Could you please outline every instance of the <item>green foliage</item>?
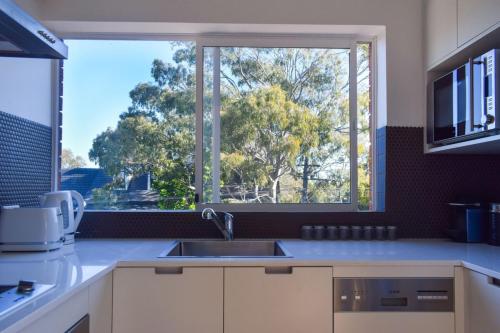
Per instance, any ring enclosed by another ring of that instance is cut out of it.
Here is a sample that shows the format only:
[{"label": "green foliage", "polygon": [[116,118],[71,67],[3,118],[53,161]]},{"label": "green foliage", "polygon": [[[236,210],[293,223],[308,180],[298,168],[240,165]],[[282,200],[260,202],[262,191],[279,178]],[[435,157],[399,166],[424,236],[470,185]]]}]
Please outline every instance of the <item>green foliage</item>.
[{"label": "green foliage", "polygon": [[228,99],[221,111],[221,125],[225,129],[221,134],[221,149],[224,153],[222,158],[225,177],[233,180],[229,182],[250,183],[251,187],[269,185],[273,188],[270,197],[272,202],[278,202],[277,183],[283,175],[289,174],[294,168],[294,162],[304,147],[317,147],[319,140],[316,130],[319,126],[319,119],[306,108],[298,105],[288,99],[284,91],[278,86],[272,86],[254,91],[242,98]]},{"label": "green foliage", "polygon": [[72,150],[67,148],[62,149],[61,158],[62,158],[61,165],[62,163],[61,168],[64,169],[68,169],[80,167],[85,167],[86,165],[85,159],[81,156],[77,155],[75,156]]},{"label": "green foliage", "polygon": [[109,209],[116,206],[118,200],[118,196],[113,190],[108,187],[92,189],[92,197],[93,205],[95,209]]}]

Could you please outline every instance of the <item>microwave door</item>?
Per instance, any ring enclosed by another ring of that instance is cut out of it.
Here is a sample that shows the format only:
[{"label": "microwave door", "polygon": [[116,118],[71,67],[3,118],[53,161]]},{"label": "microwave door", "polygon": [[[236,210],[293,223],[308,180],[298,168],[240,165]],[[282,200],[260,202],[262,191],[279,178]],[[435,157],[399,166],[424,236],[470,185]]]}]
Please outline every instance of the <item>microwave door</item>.
[{"label": "microwave door", "polygon": [[468,69],[469,65],[468,64],[456,69],[453,73],[454,78],[453,91],[453,114],[455,129],[455,134],[457,137],[465,135],[467,131],[467,124],[470,112],[469,103],[470,94],[469,91],[469,84]]},{"label": "microwave door", "polygon": [[433,141],[438,142],[450,139],[456,137],[455,127],[454,110],[454,73],[452,72],[442,77],[434,82],[434,112]]}]

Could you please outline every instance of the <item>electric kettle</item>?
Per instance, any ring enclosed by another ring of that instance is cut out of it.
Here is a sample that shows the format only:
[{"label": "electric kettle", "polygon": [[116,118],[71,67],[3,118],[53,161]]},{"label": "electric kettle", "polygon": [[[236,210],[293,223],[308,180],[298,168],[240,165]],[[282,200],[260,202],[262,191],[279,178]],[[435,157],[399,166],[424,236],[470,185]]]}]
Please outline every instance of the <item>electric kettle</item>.
[{"label": "electric kettle", "polygon": [[[85,204],[86,204],[82,196],[77,191],[57,191],[55,192],[50,192],[40,196],[40,203],[41,207],[56,207],[60,208],[63,216],[63,223],[65,240],[64,244],[70,244],[74,243],[74,236],[83,215]],[[78,206],[74,207],[73,199]]]}]

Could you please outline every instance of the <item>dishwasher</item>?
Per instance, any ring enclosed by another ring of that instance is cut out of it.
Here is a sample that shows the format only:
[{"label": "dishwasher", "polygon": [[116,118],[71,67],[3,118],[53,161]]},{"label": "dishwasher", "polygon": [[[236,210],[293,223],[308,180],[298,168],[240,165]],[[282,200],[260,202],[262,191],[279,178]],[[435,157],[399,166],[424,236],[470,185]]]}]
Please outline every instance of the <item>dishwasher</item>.
[{"label": "dishwasher", "polygon": [[334,333],[363,333],[372,332],[395,333],[453,333],[455,325],[454,314],[454,278],[334,278]]}]

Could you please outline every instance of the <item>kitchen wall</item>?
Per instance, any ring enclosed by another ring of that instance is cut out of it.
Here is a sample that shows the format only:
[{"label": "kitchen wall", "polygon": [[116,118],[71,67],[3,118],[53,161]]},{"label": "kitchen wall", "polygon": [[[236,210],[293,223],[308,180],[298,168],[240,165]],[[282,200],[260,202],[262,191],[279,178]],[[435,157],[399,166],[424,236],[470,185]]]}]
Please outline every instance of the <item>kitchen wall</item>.
[{"label": "kitchen wall", "polygon": [[196,33],[234,31],[247,32],[260,29],[257,25],[266,24],[267,31],[278,31],[278,26],[283,25],[288,32],[306,31],[320,33],[327,33],[335,30],[354,33],[362,31],[361,26],[384,26],[386,30],[378,46],[386,51],[387,68],[382,67],[378,69],[379,78],[386,78],[387,86],[378,85],[379,126],[423,126],[424,95],[423,38],[423,5],[421,0],[257,0],[245,1],[209,0],[145,0],[141,1],[127,0],[89,0],[85,1],[73,0],[45,0],[42,7],[36,13],[50,28],[64,35],[71,35],[85,31],[94,33],[119,32],[167,33],[192,32]]},{"label": "kitchen wall", "polygon": [[0,71],[1,75],[0,86],[0,111],[12,114],[47,126],[51,126],[52,94],[52,61],[44,59],[4,58],[0,58]]},{"label": "kitchen wall", "polygon": [[52,141],[51,118],[52,102],[52,64],[50,60],[12,58],[0,58],[0,71],[1,75],[0,84],[0,206],[5,205],[19,204],[23,206],[36,206],[38,202],[37,195],[51,190]]}]

